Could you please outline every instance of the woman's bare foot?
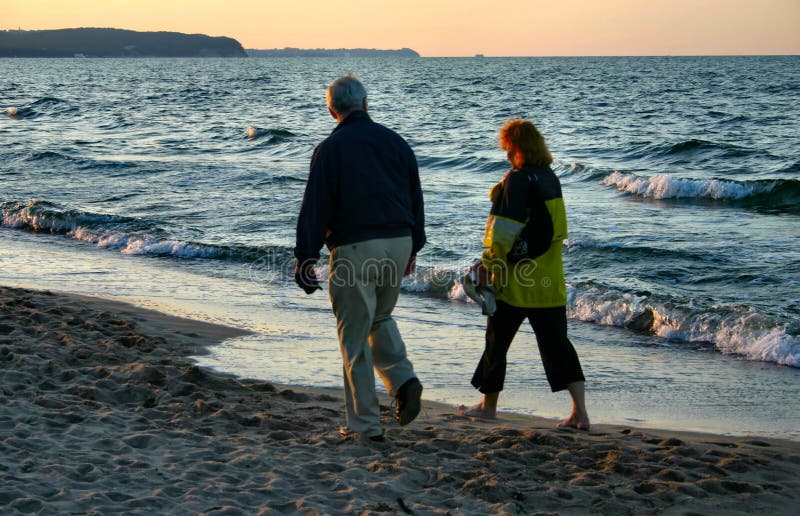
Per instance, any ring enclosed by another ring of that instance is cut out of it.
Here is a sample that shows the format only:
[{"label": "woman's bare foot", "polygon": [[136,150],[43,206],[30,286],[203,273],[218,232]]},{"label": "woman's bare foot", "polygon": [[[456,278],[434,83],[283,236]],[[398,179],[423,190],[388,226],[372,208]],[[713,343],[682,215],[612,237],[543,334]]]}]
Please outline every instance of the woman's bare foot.
[{"label": "woman's bare foot", "polygon": [[590,430],[590,423],[589,419],[587,415],[579,415],[573,412],[569,417],[563,420],[556,425],[557,428],[575,428],[579,430]]},{"label": "woman's bare foot", "polygon": [[481,402],[467,408],[465,405],[458,405],[457,410],[458,414],[465,417],[472,417],[484,419],[496,419],[496,409],[492,408],[484,408],[484,404]]},{"label": "woman's bare foot", "polygon": [[557,428],[575,428],[581,430],[590,430],[590,423],[585,402],[585,381],[575,381],[566,385],[572,399],[572,410],[570,416],[556,425]]}]

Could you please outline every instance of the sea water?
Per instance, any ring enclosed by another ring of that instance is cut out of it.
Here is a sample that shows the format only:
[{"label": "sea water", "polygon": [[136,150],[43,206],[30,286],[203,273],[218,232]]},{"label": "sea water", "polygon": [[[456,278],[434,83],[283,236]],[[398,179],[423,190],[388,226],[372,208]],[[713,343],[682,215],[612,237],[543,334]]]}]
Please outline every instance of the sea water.
[{"label": "sea water", "polygon": [[[488,191],[508,167],[495,135],[505,119],[517,116],[533,119],[547,138],[564,191],[570,234],[563,246],[569,297],[570,334],[583,363],[593,421],[800,438],[800,203],[800,57],[421,59],[0,59],[0,283],[78,292],[131,301],[172,313],[249,328],[255,334],[224,343],[197,360],[218,369],[284,383],[340,387],[341,361],[326,291],[308,297],[291,282],[295,225],[313,147],[335,126],[324,105],[325,85],[348,70],[360,76],[368,89],[371,117],[404,135],[417,155],[425,198],[428,239],[414,276],[406,279],[396,316],[428,398],[455,403],[473,402],[479,395],[468,383],[482,349],[485,319],[455,281],[480,253],[483,224],[489,208]],[[568,413],[568,396],[549,393],[531,329],[524,327],[512,345],[501,408],[550,417]]]}]

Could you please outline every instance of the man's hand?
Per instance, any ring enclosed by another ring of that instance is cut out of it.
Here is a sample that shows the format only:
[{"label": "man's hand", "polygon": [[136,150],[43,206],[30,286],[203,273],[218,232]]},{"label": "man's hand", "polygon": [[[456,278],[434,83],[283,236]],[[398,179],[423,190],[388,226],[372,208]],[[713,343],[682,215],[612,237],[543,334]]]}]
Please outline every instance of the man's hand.
[{"label": "man's hand", "polygon": [[410,276],[414,273],[416,266],[416,255],[411,255],[410,257],[407,265],[404,272],[404,277]]},{"label": "man's hand", "polygon": [[296,283],[309,295],[316,291],[322,289],[316,276],[314,269],[314,267],[316,260],[309,259],[301,263],[298,261],[295,268],[294,278]]}]

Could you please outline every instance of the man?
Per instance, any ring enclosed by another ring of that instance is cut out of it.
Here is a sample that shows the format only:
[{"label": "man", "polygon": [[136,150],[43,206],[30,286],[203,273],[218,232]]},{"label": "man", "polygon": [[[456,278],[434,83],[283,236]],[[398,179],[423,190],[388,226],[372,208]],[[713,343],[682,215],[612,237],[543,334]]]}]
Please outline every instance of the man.
[{"label": "man", "polygon": [[345,404],[348,430],[359,434],[363,440],[384,441],[374,375],[377,371],[388,391],[397,401],[395,418],[401,426],[410,423],[420,412],[422,387],[416,376],[395,322],[391,315],[399,294],[401,275],[413,274],[416,254],[425,243],[423,201],[416,159],[408,144],[396,133],[370,119],[367,113],[367,94],[362,84],[351,74],[331,82],[326,93],[328,110],[339,125],[315,149],[297,225],[295,282],[309,295],[320,288],[314,270],[323,242],[330,250],[329,295],[336,318],[343,363]]}]

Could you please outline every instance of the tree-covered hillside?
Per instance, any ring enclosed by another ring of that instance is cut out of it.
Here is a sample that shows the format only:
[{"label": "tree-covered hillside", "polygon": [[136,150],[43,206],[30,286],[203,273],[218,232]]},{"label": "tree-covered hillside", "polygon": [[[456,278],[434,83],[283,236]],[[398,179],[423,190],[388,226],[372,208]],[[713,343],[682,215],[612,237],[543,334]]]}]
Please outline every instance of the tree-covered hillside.
[{"label": "tree-covered hillside", "polygon": [[71,57],[75,56],[98,57],[245,57],[246,53],[240,43],[234,39],[226,37],[212,37],[200,34],[185,34],[173,32],[139,32],[119,29],[97,28],[77,28],[71,29],[28,31],[0,31],[0,57]]}]

